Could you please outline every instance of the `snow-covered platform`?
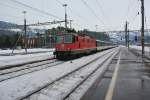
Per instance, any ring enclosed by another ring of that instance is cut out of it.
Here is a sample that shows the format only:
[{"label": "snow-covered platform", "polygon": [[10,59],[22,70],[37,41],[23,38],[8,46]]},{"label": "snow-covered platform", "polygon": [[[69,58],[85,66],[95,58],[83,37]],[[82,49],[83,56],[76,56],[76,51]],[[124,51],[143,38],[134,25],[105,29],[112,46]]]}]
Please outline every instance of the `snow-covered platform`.
[{"label": "snow-covered platform", "polygon": [[[22,54],[26,52],[23,50],[17,50],[13,51],[17,54],[16,55],[8,56],[0,56],[0,69],[3,68],[10,66],[14,66],[21,65],[37,61],[39,61],[53,58],[54,57],[53,53],[54,49],[28,49],[28,54]],[[11,50],[0,50],[0,55],[3,54],[1,55],[6,54],[10,54],[11,52]]]},{"label": "snow-covered platform", "polygon": [[[25,49],[13,49],[15,50],[10,49],[6,50],[1,50],[0,48],[0,56],[7,56],[20,55],[26,55]],[[52,49],[48,48],[47,49],[45,48],[46,49],[42,48],[34,48],[32,49],[27,49],[27,54],[32,54],[39,53],[52,52],[54,51],[54,48],[50,48]]]}]

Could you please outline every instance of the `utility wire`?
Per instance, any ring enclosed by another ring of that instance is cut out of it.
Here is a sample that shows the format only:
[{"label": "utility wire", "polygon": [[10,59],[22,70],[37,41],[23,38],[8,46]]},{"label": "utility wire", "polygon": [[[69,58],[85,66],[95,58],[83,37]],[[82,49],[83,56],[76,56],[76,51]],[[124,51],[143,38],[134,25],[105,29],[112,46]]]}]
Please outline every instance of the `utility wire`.
[{"label": "utility wire", "polygon": [[58,0],[55,0],[61,5],[63,5],[63,3]]},{"label": "utility wire", "polygon": [[[75,12],[78,17],[84,20],[85,20],[85,22],[89,21],[87,20],[79,14],[73,10],[69,7],[68,8],[73,12]],[[55,0],[61,5],[63,5],[63,3],[58,0]]]},{"label": "utility wire", "polygon": [[80,19],[84,20],[84,22],[88,23],[88,20],[82,16],[78,13],[73,10],[69,7],[70,11],[75,13],[77,17],[78,16]]},{"label": "utility wire", "polygon": [[5,4],[3,1],[0,6],[8,7],[13,9],[20,10],[22,10],[18,8],[8,4],[9,3]]},{"label": "utility wire", "polygon": [[[145,17],[145,22],[146,30],[148,30],[147,20],[146,15]],[[150,31],[148,31],[148,32],[149,32]]]},{"label": "utility wire", "polygon": [[81,1],[90,11],[101,23],[105,26],[106,26],[104,22],[99,18],[92,8],[88,5],[86,1],[82,0]]},{"label": "utility wire", "polygon": [[133,24],[134,23],[136,19],[139,14],[139,12],[134,16],[136,17],[133,17],[132,21],[129,23]]},{"label": "utility wire", "polygon": [[[84,21],[87,25],[88,21],[88,20],[75,11],[73,10],[69,7],[68,7],[71,12],[73,13],[74,11],[74,14],[79,18],[83,20],[81,21]],[[63,3],[61,1],[57,0],[56,1],[61,5],[63,5]]]},{"label": "utility wire", "polygon": [[[145,13],[145,24],[147,31],[148,29],[147,20],[146,14],[146,10],[144,13]],[[150,31],[148,31],[148,32],[149,32]]]},{"label": "utility wire", "polygon": [[[137,2],[135,2],[136,0],[134,2],[131,2],[131,0],[129,0],[128,6],[127,6],[128,8],[127,8],[127,11],[125,15],[125,18],[127,22],[128,19],[129,23],[133,24],[135,21],[138,15],[139,15],[139,10],[138,9],[140,8],[138,7],[139,5],[138,6],[134,4],[137,4]],[[136,12],[136,15],[134,15],[132,18],[129,19],[129,13],[135,9],[137,12]],[[137,7],[138,9],[135,8]],[[139,3],[138,4],[139,4]]]},{"label": "utility wire", "polygon": [[129,0],[127,12],[126,17],[126,19],[128,19],[128,15],[130,11],[130,8],[131,0]]},{"label": "utility wire", "polygon": [[51,16],[58,19],[62,20],[63,19],[59,17],[50,13],[44,11],[37,8],[35,8],[31,6],[28,5],[16,0],[10,0],[13,2],[23,6],[31,9],[32,10],[33,10],[46,15]]},{"label": "utility wire", "polygon": [[148,36],[149,30],[148,29],[146,16],[145,17],[145,24],[147,32],[146,35],[146,40],[148,43]]},{"label": "utility wire", "polygon": [[[2,2],[0,6],[8,7],[14,9],[19,10],[17,11],[22,11],[22,9],[18,8],[8,4],[7,2],[7,4],[3,3]],[[38,13],[38,16],[45,18],[47,18],[47,17]],[[14,17],[16,16],[14,16],[10,15],[6,17],[11,17],[9,16]],[[35,13],[34,11],[33,13],[37,15],[36,11]],[[17,15],[16,18],[18,18]]]},{"label": "utility wire", "polygon": [[[106,15],[103,10],[103,8],[99,0],[94,0],[98,3],[95,3],[98,5],[99,9],[102,14],[103,17],[108,19],[106,21],[109,23],[110,23],[110,21],[109,17],[107,16]],[[116,30],[118,29],[118,27],[117,25],[116,28],[113,29]],[[110,25],[111,24],[109,24],[109,25]],[[119,25],[119,27],[120,27],[120,26]],[[108,21],[109,21],[109,22],[108,22]]]},{"label": "utility wire", "polygon": [[98,1],[100,0],[94,0],[98,3],[95,4],[97,4],[99,8],[101,13],[102,13],[103,17],[108,19],[110,21],[108,17],[109,16],[106,16],[105,12],[104,14],[103,8],[100,2]]},{"label": "utility wire", "polygon": [[[137,10],[139,9],[139,5],[134,5],[138,2],[130,2],[132,1],[130,0],[128,6],[126,17],[126,19],[129,19],[129,12],[130,14],[131,10],[135,10],[133,9]],[[135,0],[135,1],[136,1],[137,0]],[[139,4],[140,3],[138,3],[138,4]],[[133,7],[134,7],[135,8],[133,8]],[[137,9],[136,8],[137,6]]]},{"label": "utility wire", "polygon": [[[104,22],[98,17],[92,8],[88,5],[86,5],[88,4],[84,1],[81,1],[84,3],[89,10],[90,8],[90,10],[98,20],[100,20],[103,25],[105,26]],[[88,20],[86,19],[78,13],[73,10],[69,7],[68,7],[70,11],[75,13],[75,15],[84,21],[85,21],[86,25],[88,22]],[[55,0],[61,5],[64,4],[59,0]],[[79,23],[78,26],[80,26]],[[85,3],[86,3],[86,4],[85,4]]]}]

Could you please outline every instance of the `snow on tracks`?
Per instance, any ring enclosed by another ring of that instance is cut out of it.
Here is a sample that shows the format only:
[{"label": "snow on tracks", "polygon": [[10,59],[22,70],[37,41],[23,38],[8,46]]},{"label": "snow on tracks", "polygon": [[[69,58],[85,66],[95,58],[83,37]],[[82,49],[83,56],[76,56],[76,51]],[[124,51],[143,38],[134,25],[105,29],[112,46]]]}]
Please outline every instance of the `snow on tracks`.
[{"label": "snow on tracks", "polygon": [[[25,49],[15,49],[12,55],[12,49],[7,49],[9,50],[0,50],[0,56],[10,56],[14,55],[12,56],[17,55],[26,55]],[[49,49],[51,48],[46,49],[48,48],[43,49],[45,48],[34,48],[32,49],[27,49],[28,53],[28,54],[41,53],[50,52],[52,52],[56,49],[53,48]]]},{"label": "snow on tracks", "polygon": [[52,83],[53,82],[63,76],[64,76],[69,73],[75,70],[89,62],[97,58],[98,57],[103,55],[111,51],[113,49],[109,50],[99,53],[78,59],[74,60],[73,61],[72,63],[69,61],[57,66],[48,68],[43,70],[32,73],[27,74],[16,78],[1,82],[0,85],[0,91],[1,97],[0,95],[0,100],[13,100],[21,98],[34,92],[41,89],[42,88],[48,84]]},{"label": "snow on tracks", "polygon": [[30,64],[29,64],[22,66],[12,68],[4,70],[0,70],[0,82],[5,81],[12,78],[18,77],[22,75],[29,74],[27,73],[32,73],[36,71],[42,70],[53,66],[57,66],[56,65],[64,63],[64,62],[56,60],[57,59],[51,59],[53,60],[49,60],[41,62]]},{"label": "snow on tracks", "polygon": [[45,88],[35,94],[32,95],[27,98],[24,99],[26,100],[46,100],[50,99],[55,100],[62,100],[69,96],[77,87],[78,89],[78,86],[83,85],[81,84],[87,80],[85,79],[87,79],[100,68],[103,63],[105,63],[106,60],[113,54],[115,53],[113,52],[111,52],[107,54],[102,57],[98,58],[100,59],[93,60],[95,61],[85,66],[81,67],[82,68],[78,70],[72,73],[71,73],[57,81]]},{"label": "snow on tracks", "polygon": [[0,56],[1,57],[0,60],[0,69],[4,69],[8,68],[15,67],[31,63],[33,63],[37,62],[42,61],[53,58],[52,52],[47,52],[49,53],[44,53],[34,54],[22,55],[8,56]]},{"label": "snow on tracks", "polygon": [[[70,94],[64,99],[67,100],[78,100],[82,99],[82,98],[84,95],[93,84],[95,84],[95,81],[101,77],[102,77],[108,66],[114,57],[114,56],[118,54],[119,50],[119,48],[117,53],[117,51],[115,52],[114,53],[111,57],[108,57],[110,58],[106,60],[101,66],[101,67],[96,70],[91,76],[87,78],[85,82],[83,82],[83,84],[78,87]],[[99,63],[98,61],[97,65]],[[100,66],[99,64],[98,66]]]}]

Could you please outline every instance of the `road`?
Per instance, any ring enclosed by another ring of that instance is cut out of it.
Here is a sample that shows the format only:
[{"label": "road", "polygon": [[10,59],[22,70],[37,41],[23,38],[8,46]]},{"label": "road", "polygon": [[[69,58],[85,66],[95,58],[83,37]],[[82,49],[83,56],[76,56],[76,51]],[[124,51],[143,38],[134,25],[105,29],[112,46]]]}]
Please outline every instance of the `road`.
[{"label": "road", "polygon": [[149,70],[150,72],[150,67],[146,64],[142,62],[142,58],[137,56],[132,53],[131,52],[131,51],[124,47],[123,46],[120,50],[120,53],[114,57],[107,70],[102,77],[99,77],[95,83],[86,93],[82,98],[81,100],[150,100],[150,75]]}]

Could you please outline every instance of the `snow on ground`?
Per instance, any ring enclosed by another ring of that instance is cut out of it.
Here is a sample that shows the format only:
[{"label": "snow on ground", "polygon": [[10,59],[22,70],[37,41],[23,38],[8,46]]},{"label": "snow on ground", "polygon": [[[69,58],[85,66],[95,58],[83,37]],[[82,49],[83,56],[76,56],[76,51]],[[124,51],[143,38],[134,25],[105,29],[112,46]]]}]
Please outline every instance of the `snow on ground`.
[{"label": "snow on ground", "polygon": [[[54,84],[48,87],[48,89],[43,89],[45,90],[40,91],[40,93],[32,96],[28,98],[30,98],[30,100],[64,100],[62,99],[68,95],[68,93],[69,93],[78,85],[92,73],[90,72],[92,72],[107,59],[111,56],[110,55],[114,54],[114,52],[112,52],[104,56],[98,60],[92,63],[91,63],[84,68],[77,72],[72,74],[72,75],[69,76],[64,79],[60,80],[62,81],[57,82]],[[104,71],[107,67],[106,65],[105,68],[101,66],[99,69],[102,71],[102,70]],[[79,100],[81,99],[77,99],[77,96],[76,99],[73,100]],[[84,88],[88,88],[90,87],[86,87]],[[68,99],[71,100],[73,99]],[[116,51],[115,52],[116,54]]]},{"label": "snow on ground", "polygon": [[35,72],[18,77],[16,77],[16,78],[1,82],[0,85],[0,100],[15,100],[21,97],[26,95],[32,91],[34,91],[41,87],[46,85],[47,84],[48,84],[62,76],[65,75],[70,72],[76,69],[90,61],[106,53],[111,51],[112,50],[108,50],[103,52],[102,52],[92,55],[85,57],[83,57],[79,59],[73,60],[72,62],[68,61],[60,65],[58,65],[54,67],[50,67],[46,69],[45,69]]},{"label": "snow on ground", "polygon": [[116,55],[119,51],[119,50],[115,52],[105,63],[106,64],[104,64],[93,74],[81,85],[66,99],[69,100],[80,100],[88,90],[94,83],[96,79],[99,79],[97,78],[103,75],[103,74],[106,70],[108,66],[114,57],[115,55],[116,57]]},{"label": "snow on ground", "polygon": [[[52,49],[48,48],[50,49],[37,48],[32,48],[34,49],[27,49],[28,53],[32,53],[41,52],[50,52],[54,51],[53,47]],[[0,55],[9,55],[13,52],[12,51],[11,49],[5,50],[1,50],[0,48]],[[16,50],[15,48],[14,53],[15,54],[24,54],[25,53],[25,49],[18,49]]]},{"label": "snow on ground", "polygon": [[[142,46],[139,46],[133,45],[129,47],[132,48],[139,50],[142,50]],[[146,47],[145,45],[145,50],[146,52],[150,52],[150,47]]]},{"label": "snow on ground", "polygon": [[53,57],[53,52],[47,52],[45,53],[37,53],[24,55],[20,55],[8,56],[0,56],[0,68],[7,66],[12,65],[24,64],[30,62],[42,60],[49,59]]}]

